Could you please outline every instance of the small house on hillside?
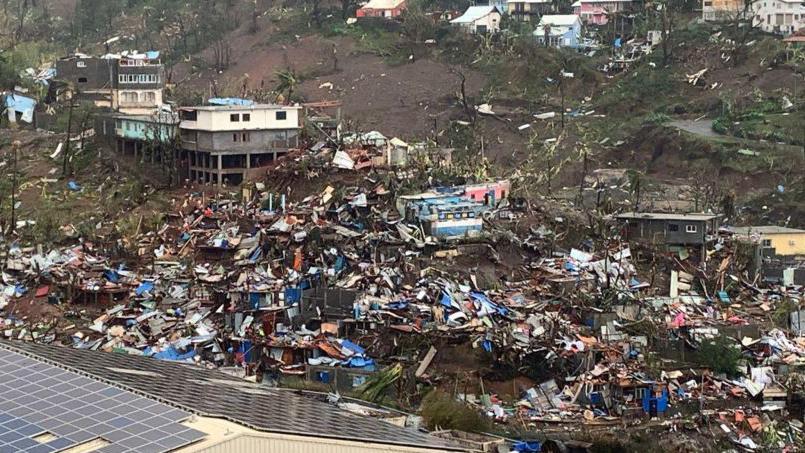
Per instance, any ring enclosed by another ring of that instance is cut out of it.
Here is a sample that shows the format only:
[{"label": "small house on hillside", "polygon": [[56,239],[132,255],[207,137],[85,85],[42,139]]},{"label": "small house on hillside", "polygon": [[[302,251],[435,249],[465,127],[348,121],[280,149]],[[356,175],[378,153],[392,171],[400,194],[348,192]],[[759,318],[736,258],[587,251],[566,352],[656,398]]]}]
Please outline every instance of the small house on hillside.
[{"label": "small house on hillside", "polygon": [[369,17],[376,17],[395,18],[400,16],[406,7],[406,0],[371,0],[356,11],[356,15],[358,18]]},{"label": "small house on hillside", "polygon": [[574,14],[579,15],[582,21],[587,24],[594,25],[605,25],[609,22],[609,17],[613,14],[625,12],[632,4],[632,0],[579,0],[572,4]]},{"label": "small house on hillside", "polygon": [[546,15],[541,18],[539,23],[534,32],[537,41],[542,45],[553,47],[561,47],[578,48],[581,41],[581,29],[582,25],[579,16],[575,15]]},{"label": "small house on hillside", "polygon": [[507,4],[508,12],[514,19],[522,21],[537,21],[541,15],[553,11],[553,2],[550,0],[507,0]]},{"label": "small house on hillside", "polygon": [[472,6],[467,9],[463,15],[451,21],[450,23],[458,25],[473,33],[497,33],[500,29],[500,23],[502,15],[501,9],[497,6]]}]

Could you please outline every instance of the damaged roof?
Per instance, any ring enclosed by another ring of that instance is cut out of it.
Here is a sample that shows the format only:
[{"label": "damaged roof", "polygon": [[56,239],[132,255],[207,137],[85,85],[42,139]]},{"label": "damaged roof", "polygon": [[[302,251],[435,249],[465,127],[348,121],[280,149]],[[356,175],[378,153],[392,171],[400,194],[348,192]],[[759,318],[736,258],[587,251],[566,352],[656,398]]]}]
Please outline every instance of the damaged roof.
[{"label": "damaged roof", "polygon": [[310,436],[445,450],[463,451],[443,440],[424,433],[399,427],[387,422],[342,411],[336,407],[295,392],[256,385],[221,372],[178,363],[155,360],[145,357],[116,353],[108,353],[29,343],[0,341],[0,349],[20,353],[66,369],[88,375],[98,381],[143,395],[156,400],[202,416],[221,418],[261,431],[294,435]]}]

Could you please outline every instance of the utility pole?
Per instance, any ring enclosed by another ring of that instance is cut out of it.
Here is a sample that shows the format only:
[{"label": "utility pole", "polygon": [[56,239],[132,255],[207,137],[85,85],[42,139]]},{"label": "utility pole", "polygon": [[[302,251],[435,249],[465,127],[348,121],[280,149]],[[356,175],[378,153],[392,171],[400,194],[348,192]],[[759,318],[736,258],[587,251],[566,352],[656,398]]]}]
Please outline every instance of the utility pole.
[{"label": "utility pole", "polygon": [[72,126],[73,112],[75,104],[74,99],[76,93],[70,88],[70,101],[68,115],[67,137],[66,142],[65,151],[63,156],[62,169],[62,176],[65,177],[67,176],[68,163],[70,154],[71,142]]}]

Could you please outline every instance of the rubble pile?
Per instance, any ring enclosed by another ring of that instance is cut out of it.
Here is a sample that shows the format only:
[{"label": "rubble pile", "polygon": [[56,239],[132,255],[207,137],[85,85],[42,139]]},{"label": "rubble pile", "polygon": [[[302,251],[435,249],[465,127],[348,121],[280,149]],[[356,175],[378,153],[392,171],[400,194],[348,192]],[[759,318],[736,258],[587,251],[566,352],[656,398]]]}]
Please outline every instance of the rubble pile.
[{"label": "rubble pile", "polygon": [[[304,166],[360,175],[356,186],[326,185],[324,190],[297,200],[257,182],[228,198],[189,193],[156,231],[143,231],[128,240],[134,254],[118,253],[126,244],[96,244],[82,238],[51,248],[13,244],[7,252],[0,302],[5,338],[140,355],[218,368],[258,382],[295,376],[351,391],[363,387],[379,370],[403,364],[411,368],[417,381],[438,387],[446,378],[438,359],[459,345],[468,348],[498,366],[528,377],[533,384],[521,387],[513,399],[488,391],[462,393],[460,398],[499,423],[528,426],[564,424],[622,425],[646,416],[661,418],[674,429],[690,420],[690,406],[717,423],[726,438],[746,449],[756,449],[766,435],[787,446],[801,438],[803,426],[777,419],[803,389],[800,371],[805,364],[805,339],[799,326],[801,287],[761,284],[742,269],[733,237],[713,231],[699,247],[660,250],[631,240],[612,218],[609,238],[569,244],[546,223],[515,232],[512,222],[527,215],[527,207],[511,198],[511,183],[501,180],[440,187],[433,184],[420,193],[401,193],[400,174],[387,170],[411,154],[409,145],[374,134],[354,137],[354,149],[339,152],[323,143],[286,160],[277,171]],[[724,336],[732,341],[726,347],[739,357],[733,370],[702,363],[700,351]],[[484,264],[510,269],[506,274],[482,275]],[[399,346],[423,338],[414,353]],[[782,312],[786,326],[768,322]]]}]

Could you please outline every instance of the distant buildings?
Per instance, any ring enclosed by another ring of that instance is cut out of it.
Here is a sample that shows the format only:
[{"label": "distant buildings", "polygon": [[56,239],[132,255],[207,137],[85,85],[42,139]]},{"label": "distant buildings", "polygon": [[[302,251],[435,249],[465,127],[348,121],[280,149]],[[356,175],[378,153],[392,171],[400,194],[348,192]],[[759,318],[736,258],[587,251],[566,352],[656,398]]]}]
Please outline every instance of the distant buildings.
[{"label": "distant buildings", "polygon": [[537,22],[541,16],[550,12],[553,10],[553,2],[550,0],[507,0],[507,12],[513,19],[527,22],[532,21]]},{"label": "distant buildings", "polygon": [[189,179],[200,183],[237,185],[244,181],[250,172],[270,164],[290,149],[298,147],[298,135],[301,129],[300,120],[301,107],[266,104],[237,105],[233,104],[182,108],[180,112],[180,140],[187,158]]},{"label": "distant buildings", "polygon": [[130,53],[97,57],[80,54],[75,54],[57,61],[56,66],[57,78],[63,82],[68,83],[73,91],[79,98],[93,102],[97,107],[108,108],[123,113],[139,115],[150,114],[163,103],[163,91],[165,84],[164,69],[159,58],[159,52],[147,52],[145,53]]},{"label": "distant buildings", "polygon": [[535,37],[540,44],[552,47],[561,47],[578,48],[580,43],[582,23],[578,15],[543,15],[534,32]]},{"label": "distant buildings", "polygon": [[395,18],[400,16],[406,7],[407,0],[371,0],[356,11],[356,15],[358,18],[371,17]]},{"label": "distant buildings", "polygon": [[494,33],[500,31],[500,24],[502,16],[502,10],[497,6],[471,6],[460,16],[450,21],[451,24],[458,25],[470,32],[475,33]]},{"label": "distant buildings", "polygon": [[801,285],[805,284],[805,230],[776,226],[750,226],[748,227],[732,227],[728,229],[738,240],[752,245],[755,273],[762,275],[764,281],[777,283]]}]

